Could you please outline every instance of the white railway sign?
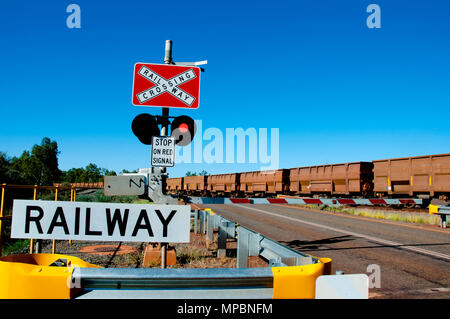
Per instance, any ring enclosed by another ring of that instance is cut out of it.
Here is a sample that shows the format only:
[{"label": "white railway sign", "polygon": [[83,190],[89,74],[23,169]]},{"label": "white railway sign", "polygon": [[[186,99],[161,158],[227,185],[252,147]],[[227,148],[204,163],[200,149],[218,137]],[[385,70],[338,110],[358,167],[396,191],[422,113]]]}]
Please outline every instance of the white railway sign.
[{"label": "white railway sign", "polygon": [[146,181],[146,176],[139,174],[128,174],[130,175],[108,176],[104,176],[104,193],[106,196],[121,195],[142,195],[145,193]]},{"label": "white railway sign", "polygon": [[173,167],[175,160],[175,137],[158,136],[160,137],[154,136],[152,140],[151,166],[156,167]]},{"label": "white railway sign", "polygon": [[121,204],[113,203],[52,201],[14,200],[12,217],[11,238],[49,239],[72,240],[111,241],[136,242],[189,242],[190,234],[190,205]]}]

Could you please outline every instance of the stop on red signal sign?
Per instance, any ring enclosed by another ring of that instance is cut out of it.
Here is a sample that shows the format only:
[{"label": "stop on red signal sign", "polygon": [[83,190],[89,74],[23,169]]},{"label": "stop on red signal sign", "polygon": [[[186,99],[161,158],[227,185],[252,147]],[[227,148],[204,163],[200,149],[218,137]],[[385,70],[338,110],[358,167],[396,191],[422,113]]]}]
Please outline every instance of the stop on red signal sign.
[{"label": "stop on red signal sign", "polygon": [[162,64],[136,63],[134,69],[133,91],[132,104],[139,106],[169,107],[178,108],[186,108],[195,109],[199,107],[200,75],[200,68],[191,66],[182,66]]}]

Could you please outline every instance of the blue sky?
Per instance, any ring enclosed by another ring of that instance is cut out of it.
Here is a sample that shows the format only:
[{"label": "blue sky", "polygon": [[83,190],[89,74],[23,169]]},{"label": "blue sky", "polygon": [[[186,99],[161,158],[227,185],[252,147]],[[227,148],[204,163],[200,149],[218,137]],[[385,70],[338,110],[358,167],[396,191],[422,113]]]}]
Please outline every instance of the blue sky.
[{"label": "blue sky", "polygon": [[[326,0],[316,1],[171,1],[171,5],[155,1],[4,1],[0,5],[0,151],[16,157],[46,136],[59,142],[59,167],[64,170],[93,163],[111,170],[133,169],[150,166],[150,148],[140,143],[131,130],[131,121],[140,113],[161,114],[160,108],[137,107],[131,104],[133,68],[135,62],[163,63],[165,40],[172,39],[174,62],[209,60],[201,77],[200,107],[196,110],[171,109],[171,115],[187,115],[202,121],[203,130],[212,126],[223,131],[227,128],[279,128],[279,166],[284,168],[313,165],[443,153],[450,153],[450,76],[450,2],[445,0],[399,1]],[[182,176],[187,171],[205,170],[214,173],[257,170],[262,164],[184,164],[167,169],[171,176]],[[81,29],[68,29],[66,7],[73,2],[81,7]],[[366,7],[373,2],[381,7],[381,29],[368,29]]]}]

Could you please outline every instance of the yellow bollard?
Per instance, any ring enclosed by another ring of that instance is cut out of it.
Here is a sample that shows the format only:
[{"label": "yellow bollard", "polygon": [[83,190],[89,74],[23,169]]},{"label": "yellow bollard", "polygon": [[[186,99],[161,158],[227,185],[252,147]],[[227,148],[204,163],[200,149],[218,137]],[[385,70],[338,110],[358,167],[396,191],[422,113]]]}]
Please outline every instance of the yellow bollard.
[{"label": "yellow bollard", "polygon": [[434,205],[430,204],[429,207],[429,213],[430,215],[434,214],[438,214],[439,210],[439,206],[438,205]]},{"label": "yellow bollard", "polygon": [[299,266],[281,267],[272,267],[273,279],[274,277],[273,286],[273,299],[315,299],[315,284],[318,277],[322,275],[331,275],[331,264],[332,260],[328,258],[319,258],[320,262],[315,264]]},{"label": "yellow bollard", "polygon": [[11,255],[0,258],[0,299],[68,299],[74,297],[79,292],[80,288],[72,287],[70,280],[75,267],[101,268],[100,266],[94,265],[86,262],[79,258],[67,255],[51,254],[26,254],[22,255]]}]

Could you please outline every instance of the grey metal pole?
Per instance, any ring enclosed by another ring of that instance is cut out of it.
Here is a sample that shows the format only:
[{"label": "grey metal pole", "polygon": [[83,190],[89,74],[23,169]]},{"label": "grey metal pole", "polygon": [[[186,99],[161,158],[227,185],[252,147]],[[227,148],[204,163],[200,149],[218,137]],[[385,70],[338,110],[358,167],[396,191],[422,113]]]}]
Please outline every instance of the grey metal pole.
[{"label": "grey metal pole", "polygon": [[[163,123],[161,127],[161,136],[168,136],[168,125],[169,107],[162,107],[162,113]],[[164,64],[173,64],[172,57],[172,40],[166,40],[165,45],[165,51]],[[161,243],[161,268],[166,268],[167,260],[167,253],[168,243]],[[165,179],[166,169],[164,166],[161,170],[162,175],[161,176],[162,182],[164,185]]]},{"label": "grey metal pole", "polygon": [[[173,64],[172,55],[172,41],[170,40],[166,40],[165,47],[165,52],[164,63],[167,64]],[[164,123],[161,128],[161,136],[167,136],[168,134],[168,126],[167,121],[164,121]],[[164,117],[168,117],[169,115],[169,108],[167,107],[163,107],[162,110],[162,116]],[[163,171],[165,172],[166,169],[164,167]]]},{"label": "grey metal pole", "polygon": [[[164,121],[161,128],[161,136],[168,136],[168,124],[169,108],[167,107],[163,107],[162,110],[162,114]],[[172,55],[172,40],[166,40],[165,45],[165,52],[164,63],[167,64],[173,64]],[[166,173],[166,168],[164,167],[162,171],[164,173]]]},{"label": "grey metal pole", "polygon": [[173,63],[172,58],[172,40],[166,40],[165,45],[165,54],[164,63],[167,64],[171,64]]}]

